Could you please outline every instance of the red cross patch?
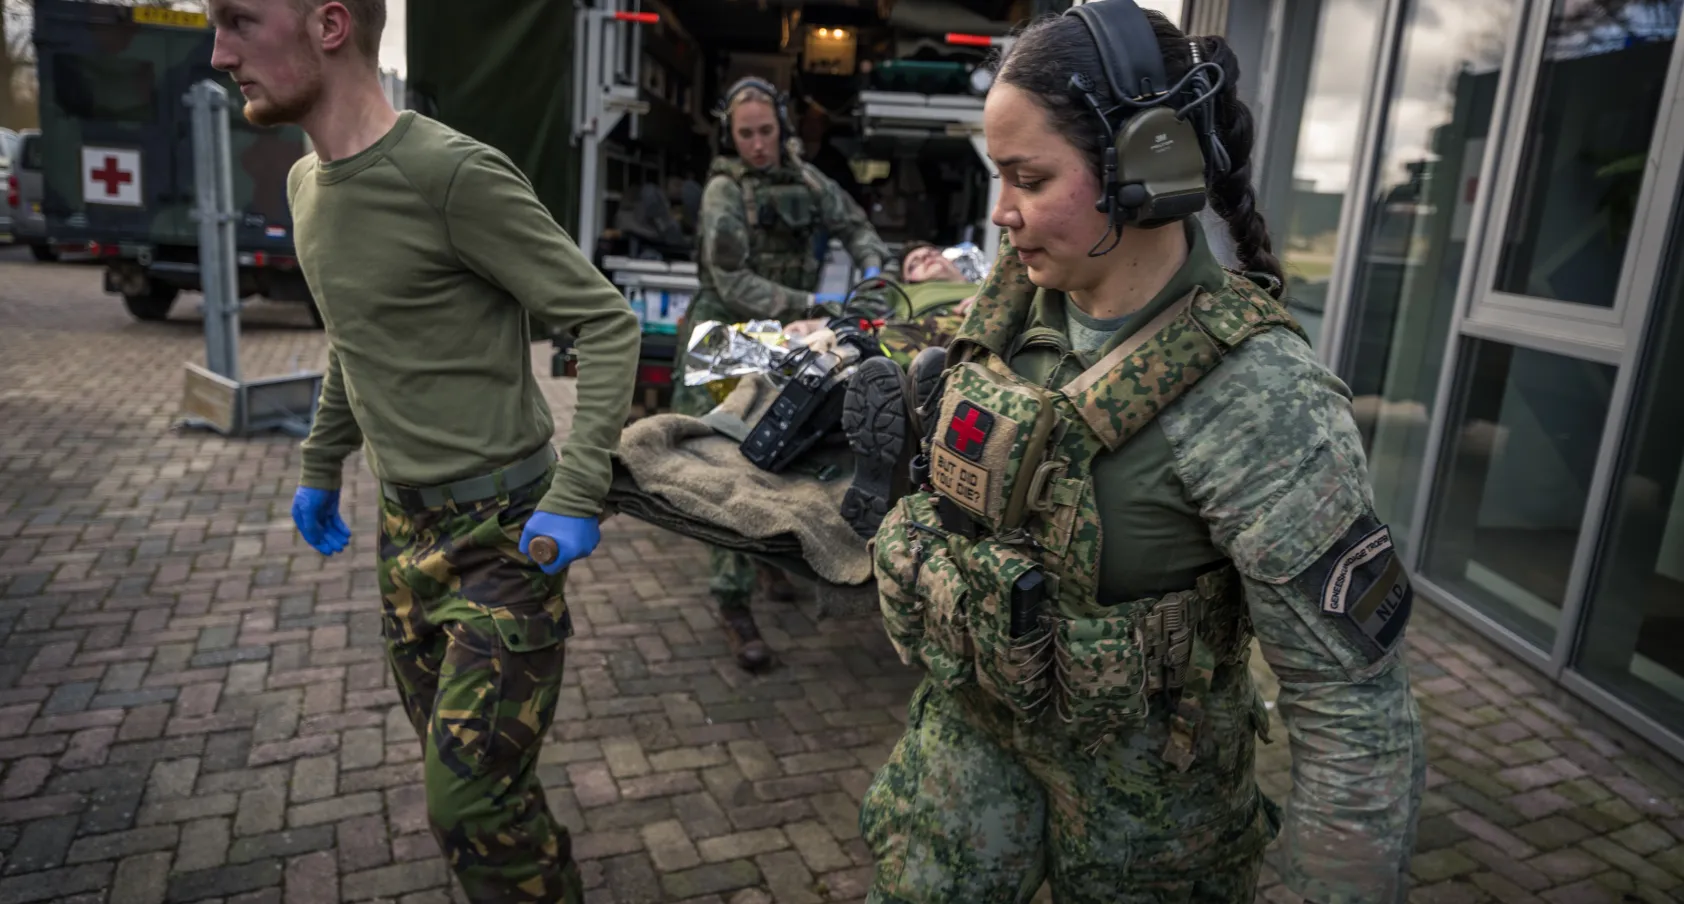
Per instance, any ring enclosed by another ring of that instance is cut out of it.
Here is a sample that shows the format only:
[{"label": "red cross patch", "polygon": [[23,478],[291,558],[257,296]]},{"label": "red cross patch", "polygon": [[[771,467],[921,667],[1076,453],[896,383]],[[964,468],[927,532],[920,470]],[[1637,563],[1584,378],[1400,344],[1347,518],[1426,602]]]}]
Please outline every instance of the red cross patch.
[{"label": "red cross patch", "polygon": [[945,433],[945,443],[949,448],[972,461],[979,461],[994,423],[994,415],[979,408],[966,401],[961,401],[957,406]]}]

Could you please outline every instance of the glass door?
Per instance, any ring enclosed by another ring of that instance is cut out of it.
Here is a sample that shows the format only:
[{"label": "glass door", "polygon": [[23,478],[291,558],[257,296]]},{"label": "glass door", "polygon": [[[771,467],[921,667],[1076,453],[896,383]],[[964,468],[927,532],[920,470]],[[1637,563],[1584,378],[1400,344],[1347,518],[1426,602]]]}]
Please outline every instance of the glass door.
[{"label": "glass door", "polygon": [[1495,140],[1502,141],[1470,298],[1439,383],[1446,410],[1434,425],[1433,458],[1422,488],[1427,516],[1418,569],[1425,581],[1472,610],[1515,650],[1557,670],[1566,659],[1597,543],[1643,320],[1657,281],[1680,149],[1673,110],[1680,74],[1675,39],[1684,0],[1537,0],[1530,12],[1516,92]]},{"label": "glass door", "polygon": [[1573,668],[1595,686],[1677,738],[1684,738],[1684,417],[1684,270],[1684,217],[1676,217],[1662,270],[1662,287],[1652,307],[1646,340],[1633,376],[1634,389],[1622,449],[1615,468],[1609,512],[1576,644]]},{"label": "glass door", "polygon": [[1348,219],[1347,198],[1361,195],[1358,174],[1363,165],[1364,125],[1378,56],[1390,49],[1383,37],[1391,4],[1369,0],[1281,0],[1278,43],[1271,57],[1268,127],[1262,141],[1261,164],[1254,167],[1264,210],[1286,278],[1285,303],[1318,347],[1323,343],[1323,327],[1336,280],[1343,223]]},{"label": "glass door", "polygon": [[1486,198],[1493,127],[1499,127],[1503,101],[1511,92],[1524,0],[1403,0],[1395,66],[1385,92],[1373,182],[1366,197],[1361,240],[1351,256],[1352,286],[1342,323],[1339,372],[1353,391],[1353,411],[1364,440],[1378,514],[1392,528],[1394,540],[1407,557],[1415,548],[1417,491],[1428,455],[1431,426],[1440,407],[1438,389],[1457,303],[1470,281],[1467,265],[1480,233],[1473,225]]}]

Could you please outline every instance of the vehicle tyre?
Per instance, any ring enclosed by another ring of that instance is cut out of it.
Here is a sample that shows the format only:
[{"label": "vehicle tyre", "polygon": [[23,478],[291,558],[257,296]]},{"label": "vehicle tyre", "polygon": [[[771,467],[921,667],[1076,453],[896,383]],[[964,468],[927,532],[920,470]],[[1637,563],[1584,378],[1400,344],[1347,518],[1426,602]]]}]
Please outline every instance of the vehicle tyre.
[{"label": "vehicle tyre", "polygon": [[49,244],[35,244],[31,246],[32,254],[37,261],[44,262],[55,262],[59,259],[59,255],[56,249]]},{"label": "vehicle tyre", "polygon": [[153,281],[148,283],[148,291],[143,294],[124,294],[125,304],[128,310],[136,319],[144,321],[161,321],[166,319],[179,292],[177,287]]}]

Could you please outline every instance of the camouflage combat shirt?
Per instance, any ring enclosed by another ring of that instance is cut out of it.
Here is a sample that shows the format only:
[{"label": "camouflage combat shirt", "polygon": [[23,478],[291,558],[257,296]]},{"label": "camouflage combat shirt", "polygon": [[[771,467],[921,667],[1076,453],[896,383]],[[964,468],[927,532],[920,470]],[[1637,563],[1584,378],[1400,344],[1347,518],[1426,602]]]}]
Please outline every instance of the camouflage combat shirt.
[{"label": "camouflage combat shirt", "polygon": [[821,254],[830,237],[839,238],[859,268],[881,267],[889,252],[857,203],[836,183],[805,161],[785,162],[763,171],[751,169],[737,157],[724,156],[714,159],[701,201],[698,234],[699,292],[686,317],[687,321],[770,319],[787,321],[805,311],[818,284]]},{"label": "camouflage combat shirt", "polygon": [[[1193,576],[1226,558],[1239,569],[1250,623],[1266,660],[1281,683],[1277,705],[1290,737],[1294,780],[1283,835],[1282,876],[1289,888],[1311,901],[1403,901],[1425,779],[1426,759],[1419,714],[1402,657],[1410,591],[1385,525],[1376,517],[1361,438],[1351,413],[1349,388],[1317,360],[1309,344],[1292,330],[1275,328],[1252,335],[1129,440],[1094,462],[1094,489],[1103,529],[1100,575],[1100,599],[1127,600],[1190,586]],[[960,330],[960,341],[999,333],[999,318],[1024,318],[1011,347],[998,349],[1020,376],[1050,385],[1079,373],[1196,285],[1218,292],[1234,278],[1216,263],[1198,226],[1189,224],[1190,254],[1180,273],[1102,348],[1088,356],[1069,351],[1061,302],[1039,291],[1027,314],[990,302],[990,286]],[[1360,619],[1348,604],[1358,592],[1387,591],[1401,598]]]}]

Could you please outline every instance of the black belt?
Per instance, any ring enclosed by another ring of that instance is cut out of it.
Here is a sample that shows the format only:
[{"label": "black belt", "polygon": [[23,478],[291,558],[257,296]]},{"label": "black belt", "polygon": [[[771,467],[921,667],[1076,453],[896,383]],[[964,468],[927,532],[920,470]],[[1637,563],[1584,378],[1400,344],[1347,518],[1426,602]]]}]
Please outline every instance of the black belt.
[{"label": "black belt", "polygon": [[385,498],[407,509],[437,508],[450,503],[465,504],[491,499],[524,487],[541,478],[556,460],[555,449],[548,442],[519,462],[488,473],[444,484],[425,487],[408,486],[381,481],[382,494]]}]

